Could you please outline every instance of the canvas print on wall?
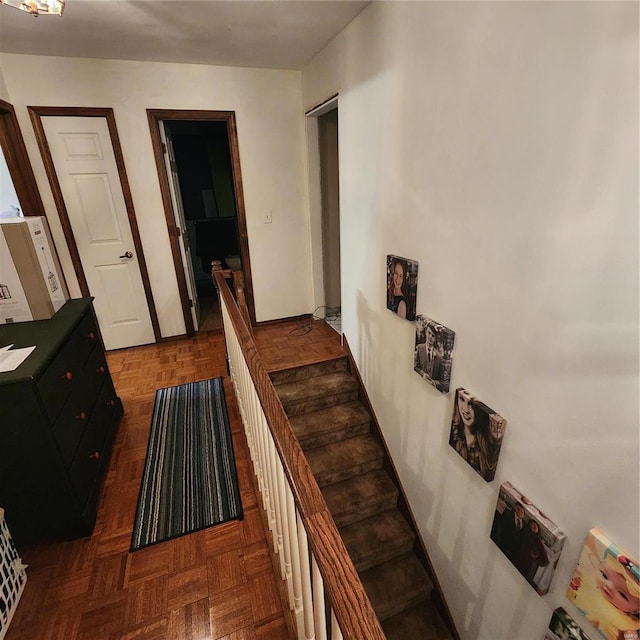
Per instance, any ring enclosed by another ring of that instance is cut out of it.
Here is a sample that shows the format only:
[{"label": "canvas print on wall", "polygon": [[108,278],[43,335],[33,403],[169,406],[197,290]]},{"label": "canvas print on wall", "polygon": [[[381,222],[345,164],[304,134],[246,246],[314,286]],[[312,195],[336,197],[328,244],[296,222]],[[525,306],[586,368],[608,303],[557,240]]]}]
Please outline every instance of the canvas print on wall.
[{"label": "canvas print on wall", "polygon": [[449,443],[470,466],[488,482],[494,479],[499,455],[506,425],[506,420],[480,401],[464,388],[458,388],[455,395]]},{"label": "canvas print on wall", "polygon": [[540,596],[547,593],[566,538],[565,534],[542,512],[531,501],[508,482],[501,484],[490,537]]},{"label": "canvas print on wall", "polygon": [[449,392],[452,361],[452,353],[454,344],[455,332],[432,320],[422,315],[416,315],[416,337],[414,355],[414,370],[441,392]]},{"label": "canvas print on wall", "polygon": [[640,631],[640,572],[638,561],[617,546],[600,529],[592,529],[588,534],[575,571],[566,596],[586,617],[593,626],[608,640],[638,640]]},{"label": "canvas print on wall", "polygon": [[554,612],[548,628],[543,640],[591,640],[579,626],[575,621],[563,608],[559,607]]},{"label": "canvas print on wall", "polygon": [[415,321],[418,268],[418,262],[393,255],[387,255],[387,308],[401,317],[411,321]]}]

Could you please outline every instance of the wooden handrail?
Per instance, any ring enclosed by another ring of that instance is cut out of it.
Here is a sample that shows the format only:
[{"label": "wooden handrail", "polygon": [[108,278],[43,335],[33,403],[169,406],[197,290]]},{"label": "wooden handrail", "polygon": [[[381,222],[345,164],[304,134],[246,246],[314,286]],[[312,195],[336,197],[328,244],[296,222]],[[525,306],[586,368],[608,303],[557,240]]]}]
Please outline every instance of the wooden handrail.
[{"label": "wooden handrail", "polygon": [[357,573],[306,458],[300,446],[246,324],[231,293],[223,271],[213,269],[212,274],[227,310],[270,430],[299,514],[305,528],[310,546],[323,579],[326,593],[334,612],[345,640],[385,640],[385,635]]},{"label": "wooden handrail", "polygon": [[239,310],[242,316],[249,333],[253,336],[253,328],[251,322],[249,311],[245,296],[244,275],[242,271],[237,270],[223,269],[219,260],[215,260],[211,262],[211,274],[213,278],[214,272],[221,272],[225,278],[232,277],[234,288],[236,295],[235,299]]},{"label": "wooden handrail", "polygon": [[253,330],[245,295],[244,282],[244,275],[242,271],[234,270],[233,273],[233,281],[236,297],[237,304],[246,326],[252,336],[253,334]]}]

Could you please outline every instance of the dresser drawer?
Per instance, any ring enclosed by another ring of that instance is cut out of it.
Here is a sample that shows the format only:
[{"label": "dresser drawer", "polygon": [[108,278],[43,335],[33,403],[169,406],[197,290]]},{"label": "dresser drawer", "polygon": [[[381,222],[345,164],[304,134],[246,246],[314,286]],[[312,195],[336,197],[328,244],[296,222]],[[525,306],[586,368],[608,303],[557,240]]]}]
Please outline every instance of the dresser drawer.
[{"label": "dresser drawer", "polygon": [[54,437],[62,458],[66,467],[70,466],[86,426],[89,422],[100,387],[92,389],[90,381],[85,375],[75,383],[70,397],[61,411],[52,427]]},{"label": "dresser drawer", "polygon": [[104,352],[99,346],[93,350],[87,362],[82,374],[83,381],[86,379],[94,395],[92,396],[95,398],[105,379],[110,379],[110,375]]},{"label": "dresser drawer", "polygon": [[93,313],[90,312],[86,314],[73,334],[69,346],[71,348],[77,350],[78,356],[81,363],[84,363],[92,352],[96,344],[100,343],[98,330]]},{"label": "dresser drawer", "polygon": [[41,377],[36,386],[49,420],[54,421],[70,395],[78,375],[81,371],[82,365],[77,353],[65,347],[57,356]]},{"label": "dresser drawer", "polygon": [[77,377],[70,397],[61,411],[52,427],[53,434],[65,465],[70,466],[83,434],[85,426],[89,423],[99,393],[105,380],[109,375],[104,354],[99,346],[95,346],[85,366]]},{"label": "dresser drawer", "polygon": [[87,359],[99,341],[99,336],[92,313],[87,313],[82,319],[71,335],[67,343],[41,377],[37,384],[38,392],[42,399],[45,409],[50,420],[54,421],[70,395]]},{"label": "dresser drawer", "polygon": [[100,460],[104,453],[104,447],[105,439],[113,418],[118,402],[114,388],[110,378],[106,378],[104,382],[90,418],[86,425],[79,445],[70,468],[71,481],[78,497],[80,504],[84,505],[88,497],[90,490],[100,466]]}]

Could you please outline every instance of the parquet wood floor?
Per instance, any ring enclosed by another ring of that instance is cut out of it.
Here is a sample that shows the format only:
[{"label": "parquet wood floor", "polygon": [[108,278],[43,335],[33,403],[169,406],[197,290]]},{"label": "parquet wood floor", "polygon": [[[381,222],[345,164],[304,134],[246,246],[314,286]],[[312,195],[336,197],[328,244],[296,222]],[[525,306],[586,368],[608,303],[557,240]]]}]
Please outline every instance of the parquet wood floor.
[{"label": "parquet wood floor", "polygon": [[322,320],[316,320],[304,319],[304,320],[270,324],[260,326],[254,330],[254,340],[268,371],[274,371],[344,356],[345,352],[342,347],[339,334]]},{"label": "parquet wood floor", "polygon": [[[154,398],[156,389],[227,374],[222,333],[199,333],[196,337],[108,353],[108,362],[116,387],[125,407],[102,490],[94,535],[83,540],[42,542],[18,548],[27,565],[28,583],[5,640],[288,640],[293,637],[290,616],[283,599],[283,586],[275,572],[253,482],[251,465],[235,399],[228,378],[225,383],[245,519],[229,522],[134,552],[128,553]],[[277,368],[341,353],[338,334],[321,322],[322,326],[302,336],[288,336],[293,326],[273,324],[257,330],[257,340],[270,368]]]}]

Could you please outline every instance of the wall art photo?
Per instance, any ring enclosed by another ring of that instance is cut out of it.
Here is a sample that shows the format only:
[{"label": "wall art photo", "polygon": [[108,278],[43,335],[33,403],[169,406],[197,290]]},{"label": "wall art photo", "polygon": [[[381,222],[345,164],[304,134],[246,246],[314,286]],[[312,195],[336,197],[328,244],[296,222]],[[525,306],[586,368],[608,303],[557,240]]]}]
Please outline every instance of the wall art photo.
[{"label": "wall art photo", "polygon": [[480,401],[467,390],[463,388],[458,388],[455,394],[449,443],[456,451],[484,480],[488,482],[494,479],[502,442],[506,426],[506,420]]},{"label": "wall art photo", "polygon": [[560,529],[524,495],[508,482],[501,484],[490,537],[539,595],[543,595],[549,591],[551,580],[559,559],[566,537]]},{"label": "wall art photo", "polygon": [[543,640],[591,640],[570,615],[560,606],[554,612]]},{"label": "wall art photo", "polygon": [[455,332],[432,320],[422,315],[416,315],[416,335],[414,355],[414,370],[438,390],[445,393],[449,391],[452,362],[452,355],[454,343]]},{"label": "wall art photo", "polygon": [[638,640],[640,632],[640,572],[638,560],[632,557],[618,546],[600,529],[592,529],[588,534],[566,596],[599,632],[606,640]]},{"label": "wall art photo", "polygon": [[418,277],[418,262],[397,256],[387,254],[387,308],[400,317],[411,321],[415,321],[416,309],[416,297]]}]

